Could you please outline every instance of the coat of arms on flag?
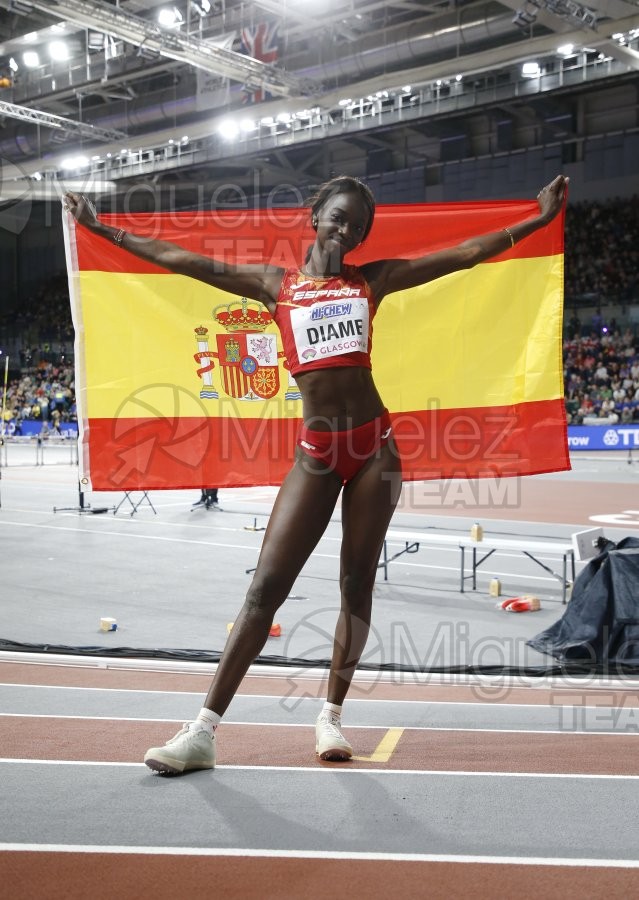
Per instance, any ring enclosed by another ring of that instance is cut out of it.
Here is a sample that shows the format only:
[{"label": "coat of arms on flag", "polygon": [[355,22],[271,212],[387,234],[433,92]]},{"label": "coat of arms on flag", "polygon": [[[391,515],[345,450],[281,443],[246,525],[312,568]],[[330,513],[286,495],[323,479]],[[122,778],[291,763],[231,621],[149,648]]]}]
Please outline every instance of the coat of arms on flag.
[{"label": "coat of arms on flag", "polygon": [[[256,25],[244,27],[241,31],[241,52],[259,61],[273,65],[278,60],[278,23],[262,22]],[[245,103],[258,103],[270,98],[271,94],[262,88],[256,88],[244,87]]]},{"label": "coat of arms on flag", "polygon": [[213,357],[219,361],[223,391],[232,398],[246,400],[268,400],[276,395],[280,386],[278,358],[284,355],[277,352],[277,334],[265,334],[265,330],[272,321],[270,314],[258,305],[243,298],[238,302],[218,305],[213,311],[213,318],[225,329],[225,333],[216,334],[216,352],[209,349],[208,329],[202,325],[195,329],[198,350],[194,358],[200,365],[205,358],[212,361],[198,369],[197,375],[203,379],[202,398],[217,398],[219,395],[214,386],[212,373],[214,366]]}]

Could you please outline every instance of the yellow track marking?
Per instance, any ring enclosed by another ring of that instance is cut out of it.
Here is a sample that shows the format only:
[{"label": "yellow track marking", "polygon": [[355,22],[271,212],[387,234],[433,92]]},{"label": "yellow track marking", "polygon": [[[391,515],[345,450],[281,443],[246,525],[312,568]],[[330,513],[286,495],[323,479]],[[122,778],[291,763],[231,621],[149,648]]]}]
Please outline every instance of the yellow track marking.
[{"label": "yellow track marking", "polygon": [[387,763],[395,750],[404,730],[403,728],[390,728],[386,733],[374,751],[370,756],[353,756],[352,759],[358,761],[383,763]]}]

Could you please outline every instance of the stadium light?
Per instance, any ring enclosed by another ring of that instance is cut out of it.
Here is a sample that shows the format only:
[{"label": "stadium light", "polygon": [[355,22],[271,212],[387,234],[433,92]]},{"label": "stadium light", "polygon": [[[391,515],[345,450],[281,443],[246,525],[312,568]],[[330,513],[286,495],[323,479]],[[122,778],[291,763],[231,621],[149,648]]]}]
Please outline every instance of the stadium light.
[{"label": "stadium light", "polygon": [[84,154],[72,157],[67,157],[61,161],[61,167],[65,169],[77,169],[82,168],[89,164],[89,160]]},{"label": "stadium light", "polygon": [[40,65],[40,60],[37,51],[26,51],[23,55],[23,61],[24,65],[28,68],[34,68]]},{"label": "stadium light", "polygon": [[530,78],[539,76],[541,72],[538,62],[527,62],[522,65],[521,73],[523,77],[526,77]]},{"label": "stadium light", "polygon": [[68,45],[63,41],[56,40],[49,43],[48,48],[49,54],[52,60],[57,61],[63,61],[68,60],[70,55]]},{"label": "stadium light", "polygon": [[161,9],[158,13],[158,23],[163,27],[169,29],[178,27],[183,21],[183,17],[178,8],[174,6],[175,7]]},{"label": "stadium light", "polygon": [[237,138],[239,131],[237,124],[233,121],[227,119],[220,122],[217,129],[219,134],[227,140],[233,140]]}]

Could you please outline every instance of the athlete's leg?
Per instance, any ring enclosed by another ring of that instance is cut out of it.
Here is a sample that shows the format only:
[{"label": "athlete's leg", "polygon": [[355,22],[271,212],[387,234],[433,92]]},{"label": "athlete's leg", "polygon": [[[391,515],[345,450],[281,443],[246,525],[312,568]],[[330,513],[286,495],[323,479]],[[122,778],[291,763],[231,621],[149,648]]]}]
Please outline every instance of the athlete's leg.
[{"label": "athlete's leg", "polygon": [[298,451],[296,462],[279,491],[266,531],[255,574],[243,606],[233,626],[204,706],[222,716],[250,665],[265,644],[276,611],[286,599],[301,569],[326,529],[341,489],[341,480],[320,463]]},{"label": "athlete's leg", "polygon": [[369,633],[373,588],[383,541],[401,492],[401,463],[394,443],[390,440],[345,487],[342,500],[342,522],[343,534],[340,571],[341,607],[336,629],[327,698],[328,702],[341,706],[346,695]]}]

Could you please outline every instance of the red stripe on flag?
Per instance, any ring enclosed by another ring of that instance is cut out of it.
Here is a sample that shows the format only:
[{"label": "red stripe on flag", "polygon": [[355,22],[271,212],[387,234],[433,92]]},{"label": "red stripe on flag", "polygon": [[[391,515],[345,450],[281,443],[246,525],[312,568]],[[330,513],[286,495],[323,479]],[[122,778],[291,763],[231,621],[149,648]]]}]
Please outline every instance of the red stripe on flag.
[{"label": "red stripe on flag", "polygon": [[401,457],[404,481],[526,475],[570,469],[564,399],[560,398],[501,407],[433,410],[392,415],[394,437]]},{"label": "red stripe on flag", "polygon": [[[299,421],[294,419],[179,418],[144,418],[136,419],[90,419],[91,440],[89,450],[93,490],[127,490],[196,489],[208,484],[226,487],[281,484],[292,464]],[[461,478],[482,478],[537,474],[570,468],[563,398],[504,407],[425,411],[393,415],[393,433],[401,457],[404,481]]]},{"label": "red stripe on flag", "polygon": [[[220,261],[258,264],[266,260],[283,268],[300,264],[315,235],[310,226],[308,209],[281,209],[156,214],[101,215],[101,222],[147,237],[170,241],[186,249]],[[381,258],[414,258],[458,243],[479,234],[494,231],[531,217],[539,210],[535,201],[498,201],[490,204],[481,202],[438,204],[388,205],[378,207],[372,232],[364,244],[347,257],[347,261],[359,265]],[[144,261],[79,226],[76,230],[79,270],[84,271],[103,271],[121,273],[157,274],[166,271],[157,265]],[[494,260],[509,258],[530,258],[563,253],[563,215],[558,215],[547,227],[540,229]]]}]

